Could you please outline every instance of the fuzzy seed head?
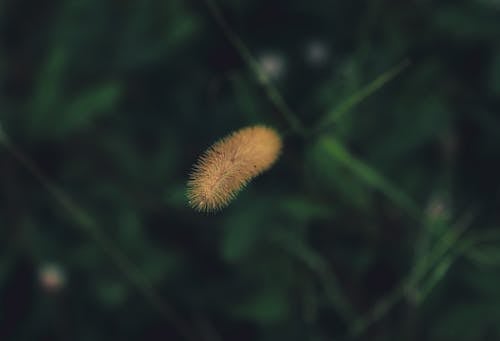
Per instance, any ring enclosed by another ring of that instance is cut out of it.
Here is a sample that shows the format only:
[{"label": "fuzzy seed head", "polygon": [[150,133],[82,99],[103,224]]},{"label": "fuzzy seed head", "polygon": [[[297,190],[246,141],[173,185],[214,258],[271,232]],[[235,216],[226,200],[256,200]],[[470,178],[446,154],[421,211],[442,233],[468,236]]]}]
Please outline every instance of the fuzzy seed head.
[{"label": "fuzzy seed head", "polygon": [[281,139],[274,129],[263,126],[253,126],[238,130],[225,137],[210,147],[199,159],[195,165],[189,179],[187,195],[191,206],[197,211],[214,211],[225,207],[250,180],[271,167],[278,157],[282,147]]}]

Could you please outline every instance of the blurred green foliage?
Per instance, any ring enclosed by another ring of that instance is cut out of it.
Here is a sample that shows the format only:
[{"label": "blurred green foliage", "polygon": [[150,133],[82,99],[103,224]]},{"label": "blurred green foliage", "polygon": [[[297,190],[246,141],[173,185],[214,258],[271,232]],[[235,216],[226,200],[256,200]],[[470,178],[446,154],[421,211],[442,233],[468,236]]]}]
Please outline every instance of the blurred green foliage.
[{"label": "blurred green foliage", "polygon": [[[321,0],[230,1],[2,0],[0,10],[0,340],[108,340],[112,339],[217,340],[496,340],[500,339],[500,186],[500,3],[496,0],[331,1]],[[256,122],[276,127],[284,136],[285,148],[277,166],[251,183],[225,211],[207,215],[195,213],[186,205],[185,186],[191,165],[205,148],[228,132]]]}]

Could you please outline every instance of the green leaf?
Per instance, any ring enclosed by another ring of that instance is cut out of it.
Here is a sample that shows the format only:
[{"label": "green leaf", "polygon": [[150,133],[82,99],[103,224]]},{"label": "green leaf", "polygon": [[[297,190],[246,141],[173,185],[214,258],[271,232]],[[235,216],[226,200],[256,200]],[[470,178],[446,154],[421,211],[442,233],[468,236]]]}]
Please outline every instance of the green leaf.
[{"label": "green leaf", "polygon": [[455,260],[456,256],[454,255],[448,255],[441,260],[434,268],[427,279],[417,290],[416,303],[422,303],[425,299],[431,292],[444,278],[451,266]]},{"label": "green leaf", "polygon": [[279,231],[272,231],[271,240],[296,258],[308,268],[315,273],[323,287],[328,303],[347,321],[351,320],[354,315],[354,310],[344,294],[336,274],[332,272],[326,259],[313,248],[309,245],[299,236],[288,231]]},{"label": "green leaf", "polygon": [[382,192],[383,193],[396,204],[409,212],[415,215],[418,211],[416,204],[403,192],[368,165],[356,158],[338,141],[331,137],[323,137],[320,142],[329,157],[333,158],[342,164],[358,176],[358,178],[368,185]]},{"label": "green leaf", "polygon": [[96,293],[99,300],[106,306],[111,307],[115,307],[119,305],[124,302],[128,294],[128,290],[126,286],[122,282],[114,280],[102,280],[98,282],[96,289]]},{"label": "green leaf", "polygon": [[479,245],[467,251],[464,255],[467,259],[478,265],[483,266],[500,266],[500,245]]},{"label": "green leaf", "polygon": [[68,54],[67,49],[57,46],[50,50],[48,57],[42,66],[36,82],[32,99],[30,106],[30,118],[27,122],[32,132],[44,132],[51,131],[55,115],[59,112],[64,98],[64,77],[68,60]]},{"label": "green leaf", "polygon": [[339,196],[342,201],[336,204],[341,204],[344,202],[350,206],[353,206],[360,210],[365,210],[370,206],[371,196],[367,188],[363,183],[359,181],[358,177],[337,160],[335,158],[325,157],[327,153],[323,144],[319,141],[313,145],[308,149],[307,162],[308,179],[314,179],[314,181],[311,180],[309,185],[317,191],[324,193],[332,192]]},{"label": "green leaf", "polygon": [[371,95],[383,87],[387,83],[394,78],[409,65],[409,61],[403,61],[403,62],[379,76],[373,81],[349,97],[335,108],[328,112],[324,116],[316,126],[315,130],[322,130],[335,123],[354,107]]},{"label": "green leaf", "polygon": [[280,207],[284,214],[292,221],[304,224],[313,219],[325,219],[331,216],[334,210],[334,208],[324,203],[319,202],[312,199],[300,196],[288,196],[279,201]]},{"label": "green leaf", "polygon": [[115,107],[122,93],[122,86],[117,82],[110,82],[91,89],[78,95],[75,99],[68,103],[65,110],[61,113],[55,129],[59,134],[64,135],[74,132],[76,130],[84,128],[88,126],[101,115],[108,113]]},{"label": "green leaf", "polygon": [[192,37],[199,27],[198,22],[194,16],[188,15],[183,15],[182,18],[177,17],[177,19],[170,26],[168,32],[167,30],[168,35],[166,40],[168,48],[172,50],[180,44],[188,40]]},{"label": "green leaf", "polygon": [[[448,129],[451,124],[451,113],[448,107],[448,104],[443,101],[442,97],[431,94],[426,95],[426,100],[413,103],[408,107],[408,101],[413,102],[413,99],[409,100],[402,100],[400,105],[393,109],[394,113],[391,118],[391,127],[383,132],[381,138],[371,150],[374,159],[394,160],[407,158],[409,154],[422,147],[434,142]],[[403,110],[407,113],[404,115],[400,115]]]},{"label": "green leaf", "polygon": [[286,291],[279,287],[274,287],[263,287],[259,290],[243,300],[243,302],[239,304],[234,308],[233,313],[238,317],[263,324],[269,324],[284,320],[288,316],[289,310],[289,303],[290,301]]}]

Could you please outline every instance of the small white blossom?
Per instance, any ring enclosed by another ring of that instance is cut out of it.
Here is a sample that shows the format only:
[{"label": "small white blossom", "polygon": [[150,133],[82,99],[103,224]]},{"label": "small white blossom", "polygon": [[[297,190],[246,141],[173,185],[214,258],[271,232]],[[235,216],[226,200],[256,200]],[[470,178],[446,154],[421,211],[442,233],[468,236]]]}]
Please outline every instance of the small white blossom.
[{"label": "small white blossom", "polygon": [[315,40],[308,43],[305,48],[305,58],[306,62],[313,66],[322,66],[326,64],[330,58],[330,52],[328,47],[323,41]]},{"label": "small white blossom", "polygon": [[449,206],[448,202],[444,199],[442,195],[434,195],[429,201],[426,209],[426,213],[428,217],[432,220],[447,219],[449,215]]},{"label": "small white blossom", "polygon": [[260,73],[263,80],[276,80],[282,77],[284,74],[286,67],[284,58],[279,54],[275,52],[265,52],[260,55],[257,59]]},{"label": "small white blossom", "polygon": [[63,289],[65,285],[66,281],[66,277],[63,269],[59,265],[52,263],[48,263],[43,265],[39,269],[38,274],[38,278],[39,284],[43,290],[49,293],[56,293]]}]

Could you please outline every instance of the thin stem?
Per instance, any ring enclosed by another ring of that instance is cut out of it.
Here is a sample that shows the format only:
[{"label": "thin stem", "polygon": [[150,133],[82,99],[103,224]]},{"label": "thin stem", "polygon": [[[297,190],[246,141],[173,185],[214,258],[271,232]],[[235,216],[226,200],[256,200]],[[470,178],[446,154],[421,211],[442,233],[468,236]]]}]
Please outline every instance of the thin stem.
[{"label": "thin stem", "polygon": [[29,159],[14,143],[13,144],[0,127],[0,141],[14,158],[32,174],[55,199],[69,214],[75,221],[77,226],[103,248],[116,266],[122,271],[125,276],[141,293],[147,300],[161,315],[164,319],[173,325],[181,337],[186,340],[193,341],[198,340],[191,332],[188,324],[178,316],[173,307],[166,304],[148,281],[144,279],[140,272],[114,244],[106,238],[90,215],[82,209],[61,189],[50,180],[31,159]]},{"label": "thin stem", "polygon": [[231,28],[225,19],[220,9],[214,0],[205,0],[210,12],[217,23],[221,28],[229,41],[238,52],[250,69],[255,75],[259,83],[263,88],[269,99],[277,108],[294,132],[302,136],[306,136],[306,129],[298,118],[298,117],[288,105],[278,90],[273,84],[265,72],[263,72],[259,64],[253,56],[248,48],[239,37]]},{"label": "thin stem", "polygon": [[[446,266],[452,265],[446,263],[446,257],[444,263],[441,261],[453,247],[455,245],[460,245],[458,242],[472,219],[472,214],[467,214],[459,221],[457,225],[445,234],[442,237],[430,251],[428,255],[418,260],[412,270],[390,294],[380,300],[370,311],[370,312],[353,323],[349,331],[351,336],[356,337],[361,336],[366,330],[370,326],[381,319],[399,302],[406,296],[413,291],[416,286],[423,280],[437,264],[438,268],[441,264],[445,264],[443,269],[437,269],[438,272],[447,271]],[[432,288],[436,283],[432,283],[432,276],[430,286],[423,294],[427,295]],[[420,299],[424,298],[421,295]]]},{"label": "thin stem", "polygon": [[349,323],[355,319],[357,315],[351,303],[344,294],[337,276],[328,265],[321,255],[311,248],[299,238],[290,236],[284,233],[278,233],[271,238],[282,249],[305,265],[316,274],[322,285],[327,298],[332,306],[345,322]]}]

